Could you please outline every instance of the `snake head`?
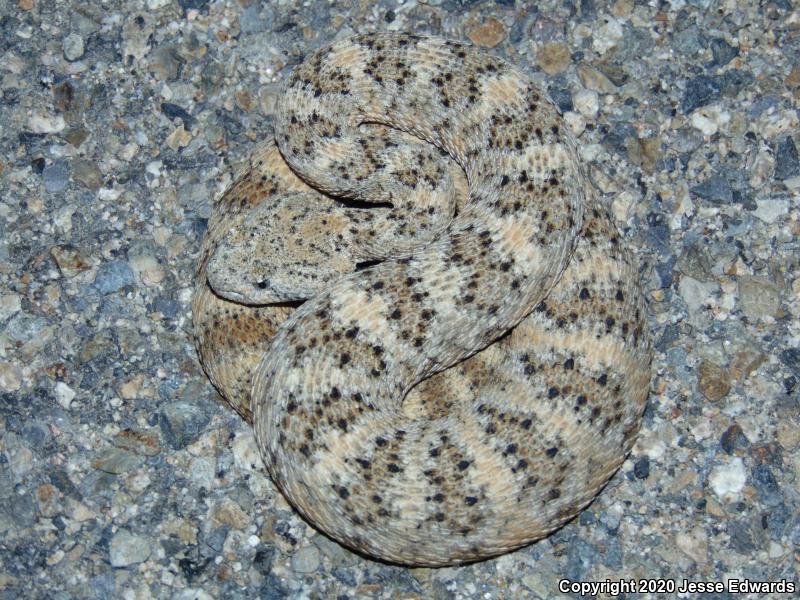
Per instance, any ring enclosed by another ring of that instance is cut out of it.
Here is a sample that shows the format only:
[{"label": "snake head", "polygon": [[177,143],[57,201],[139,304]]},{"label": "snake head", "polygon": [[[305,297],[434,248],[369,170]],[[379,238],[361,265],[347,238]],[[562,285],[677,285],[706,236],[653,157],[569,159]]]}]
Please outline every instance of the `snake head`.
[{"label": "snake head", "polygon": [[216,246],[209,260],[206,273],[209,285],[217,295],[240,304],[255,305],[302,301],[314,296],[330,282],[356,269],[356,261],[336,234],[336,217],[327,209],[335,203],[316,194],[306,193],[288,193],[276,202],[264,203],[254,208],[229,230]]}]

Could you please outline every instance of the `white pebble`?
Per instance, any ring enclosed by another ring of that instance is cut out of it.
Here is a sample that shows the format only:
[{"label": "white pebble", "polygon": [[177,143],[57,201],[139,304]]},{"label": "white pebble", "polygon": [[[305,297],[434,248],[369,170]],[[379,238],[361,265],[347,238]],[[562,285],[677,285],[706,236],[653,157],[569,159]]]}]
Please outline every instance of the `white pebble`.
[{"label": "white pebble", "polygon": [[31,132],[36,133],[56,133],[62,131],[66,126],[64,118],[60,115],[51,115],[40,113],[34,113],[28,120],[28,127]]},{"label": "white pebble", "polygon": [[730,121],[730,113],[721,109],[719,106],[712,105],[700,108],[693,113],[691,118],[692,126],[699,130],[706,136],[710,136],[716,133]]},{"label": "white pebble", "polygon": [[771,224],[788,214],[789,210],[789,199],[771,198],[756,199],[757,209],[752,213],[758,218],[766,223]]},{"label": "white pebble", "polygon": [[578,112],[585,116],[588,119],[592,120],[596,118],[599,108],[599,97],[596,91],[582,89],[573,96],[573,103]]},{"label": "white pebble", "polygon": [[76,392],[69,386],[63,382],[57,382],[55,386],[55,391],[57,402],[65,409],[69,409],[72,401],[76,397]]},{"label": "white pebble", "polygon": [[723,464],[718,466],[713,469],[709,477],[709,482],[713,491],[718,498],[725,502],[732,502],[738,500],[740,493],[744,487],[747,477],[747,473],[742,459],[738,457],[733,457],[727,464]]}]

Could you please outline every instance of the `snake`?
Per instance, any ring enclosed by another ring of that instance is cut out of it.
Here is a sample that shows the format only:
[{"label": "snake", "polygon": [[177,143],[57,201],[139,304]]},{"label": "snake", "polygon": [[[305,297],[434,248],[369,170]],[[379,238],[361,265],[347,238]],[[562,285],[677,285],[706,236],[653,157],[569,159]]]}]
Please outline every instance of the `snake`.
[{"label": "snake", "polygon": [[221,395],[251,425],[268,474],[291,505],[316,529],[356,552],[388,563],[432,567],[468,563],[509,552],[548,535],[584,510],[622,464],[636,440],[649,391],[651,346],[637,262],[581,164],[576,141],[546,92],[530,75],[494,54],[458,41],[406,33],[368,33],[337,40],[310,53],[287,77],[275,108],[274,131],[257,149],[213,207],[200,252],[192,304],[194,341],[204,370]]}]

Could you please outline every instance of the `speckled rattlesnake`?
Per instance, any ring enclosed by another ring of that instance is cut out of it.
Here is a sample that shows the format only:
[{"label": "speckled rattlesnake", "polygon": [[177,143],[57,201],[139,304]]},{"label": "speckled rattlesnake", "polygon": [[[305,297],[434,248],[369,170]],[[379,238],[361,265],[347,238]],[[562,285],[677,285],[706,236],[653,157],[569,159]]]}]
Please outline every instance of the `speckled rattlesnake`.
[{"label": "speckled rattlesnake", "polygon": [[400,34],[370,34],[339,41],[316,52],[291,73],[277,109],[275,143],[266,144],[215,206],[203,248],[193,306],[196,341],[205,370],[222,394],[253,426],[267,469],[286,497],[313,525],[350,547],[387,561],[423,565],[457,564],[506,552],[550,533],[586,506],[623,461],[635,438],[648,391],[650,352],[637,270],[606,210],[599,204],[578,163],[575,143],[546,95],[526,75],[500,59],[458,42]]}]

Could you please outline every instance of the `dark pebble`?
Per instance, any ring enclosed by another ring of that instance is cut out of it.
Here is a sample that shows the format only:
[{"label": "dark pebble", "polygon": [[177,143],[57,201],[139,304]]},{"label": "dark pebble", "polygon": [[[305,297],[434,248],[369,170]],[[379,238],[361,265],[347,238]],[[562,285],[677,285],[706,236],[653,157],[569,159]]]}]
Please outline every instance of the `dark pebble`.
[{"label": "dark pebble", "polygon": [[258,549],[253,558],[253,566],[262,573],[266,574],[270,572],[276,551],[273,545],[264,545]]},{"label": "dark pebble", "polygon": [[180,6],[185,12],[191,9],[202,10],[208,4],[209,0],[177,0]]},{"label": "dark pebble", "polygon": [[730,45],[722,38],[713,38],[710,43],[710,48],[712,52],[713,58],[711,66],[720,67],[727,64],[739,54],[739,49]]},{"label": "dark pebble", "polygon": [[185,109],[173,103],[163,102],[161,105],[161,111],[170,119],[180,118],[187,127],[188,129],[195,122],[195,118],[190,115]]},{"label": "dark pebble", "polygon": [[163,297],[157,297],[152,303],[151,308],[150,306],[152,312],[160,312],[166,319],[173,319],[177,317],[181,310],[181,306],[180,303],[172,299]]},{"label": "dark pebble", "polygon": [[565,575],[569,579],[573,581],[579,581],[588,568],[595,564],[598,558],[596,549],[590,544],[578,537],[574,537],[569,547]]},{"label": "dark pebble", "polygon": [[734,199],[732,189],[728,180],[724,177],[720,175],[715,175],[694,187],[690,190],[692,194],[705,200],[719,204],[731,204]]},{"label": "dark pebble", "polygon": [[617,122],[605,136],[602,141],[603,144],[612,148],[620,153],[627,153],[627,140],[637,138],[637,133],[634,127],[629,123],[621,122]]},{"label": "dark pebble", "polygon": [[634,474],[636,478],[641,479],[645,479],[649,477],[650,471],[650,461],[648,456],[644,455],[639,458],[636,462],[634,466]]},{"label": "dark pebble", "polygon": [[746,71],[736,69],[732,69],[719,76],[716,79],[720,92],[730,96],[735,96],[744,89],[750,86],[754,81],[754,76],[750,73]]},{"label": "dark pebble", "polygon": [[798,152],[792,137],[788,136],[779,142],[775,150],[775,166],[774,175],[775,179],[781,181],[800,175],[800,160],[798,157]]},{"label": "dark pebble", "polygon": [[572,95],[568,89],[556,87],[549,89],[549,94],[553,101],[562,113],[565,112],[572,111],[574,107],[572,97]]},{"label": "dark pebble", "polygon": [[189,444],[199,436],[210,419],[210,415],[204,412],[201,406],[184,402],[173,402],[163,407],[160,413],[159,424],[166,440],[173,449],[180,449]]},{"label": "dark pebble", "polygon": [[290,597],[288,591],[282,586],[279,578],[275,574],[270,574],[265,577],[257,596],[261,600],[282,600],[285,598]]},{"label": "dark pebble", "polygon": [[800,377],[800,348],[790,348],[780,352],[779,355],[780,360],[797,376]]},{"label": "dark pebble", "polygon": [[749,447],[750,443],[748,439],[744,434],[739,424],[733,423],[722,435],[720,439],[720,445],[725,452],[729,455],[731,455],[738,449],[745,449]]},{"label": "dark pebble", "polygon": [[680,326],[677,324],[670,324],[665,327],[661,337],[656,344],[657,348],[662,351],[666,351],[671,346],[673,342],[679,338],[680,332]]},{"label": "dark pebble", "polygon": [[751,472],[752,482],[758,493],[761,500],[765,505],[773,507],[779,505],[782,501],[782,496],[780,487],[771,470],[766,464],[759,464],[754,467]]},{"label": "dark pebble", "polygon": [[707,76],[702,75],[688,81],[681,103],[681,108],[684,113],[688,114],[698,108],[714,102],[720,98],[720,86],[716,80]]},{"label": "dark pebble", "polygon": [[780,540],[786,530],[791,517],[791,512],[783,502],[772,508],[762,515],[762,528],[767,530],[770,538],[776,541]]}]

